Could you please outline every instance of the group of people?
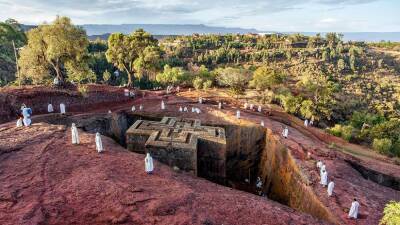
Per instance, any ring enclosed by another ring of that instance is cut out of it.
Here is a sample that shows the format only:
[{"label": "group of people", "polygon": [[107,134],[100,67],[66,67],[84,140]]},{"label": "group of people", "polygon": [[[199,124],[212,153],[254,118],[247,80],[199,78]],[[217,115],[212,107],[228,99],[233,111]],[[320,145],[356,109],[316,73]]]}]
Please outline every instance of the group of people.
[{"label": "group of people", "polygon": [[[323,187],[327,187],[327,192],[329,197],[331,197],[333,195],[333,191],[335,186],[335,184],[332,178],[330,180],[328,184],[328,173],[326,167],[326,165],[320,160],[318,160],[317,163],[317,169],[319,169],[320,175],[320,183]],[[357,219],[358,215],[359,207],[360,206],[356,198],[355,197],[351,205],[348,215],[349,218]]]},{"label": "group of people", "polygon": [[[244,107],[242,107],[246,110],[248,109],[251,110],[255,110],[255,108],[254,104],[249,104],[246,102],[245,104],[244,102]],[[262,108],[260,104],[257,108],[258,113],[259,112],[262,112]]]},{"label": "group of people", "polygon": [[[33,123],[32,122],[31,118],[33,113],[32,108],[28,107],[24,104],[23,103],[20,109],[20,115],[16,123],[16,126],[19,127],[25,126],[29,126]],[[60,108],[60,112],[61,114],[65,114],[66,112],[66,107],[64,103],[61,103],[59,107]],[[50,102],[47,106],[47,111],[48,113],[52,113],[54,112],[54,108],[52,104]]]},{"label": "group of people", "polygon": [[[134,112],[136,111],[136,106],[132,106],[131,111]],[[144,108],[142,104],[139,105],[139,110],[142,111],[143,109]]]},{"label": "group of people", "polygon": [[[71,138],[72,144],[77,145],[81,144],[80,143],[79,133],[75,123],[72,123],[71,128]],[[96,148],[97,152],[100,153],[104,151],[102,141],[101,136],[99,132],[97,132],[95,136],[95,140]]]},{"label": "group of people", "polygon": [[305,119],[304,121],[304,125],[305,127],[312,126],[313,126],[314,122],[314,117],[312,117],[311,120]]}]

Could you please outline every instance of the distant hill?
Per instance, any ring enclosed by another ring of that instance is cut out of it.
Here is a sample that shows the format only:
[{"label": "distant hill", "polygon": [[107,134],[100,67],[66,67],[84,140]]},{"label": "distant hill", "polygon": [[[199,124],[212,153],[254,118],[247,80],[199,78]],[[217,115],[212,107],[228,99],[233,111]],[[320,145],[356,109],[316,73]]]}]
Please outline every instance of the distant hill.
[{"label": "distant hill", "polygon": [[198,25],[188,25],[166,24],[123,24],[119,25],[93,24],[80,25],[87,31],[88,36],[97,35],[102,35],[102,34],[119,32],[127,34],[132,32],[137,29],[142,28],[148,32],[154,35],[190,35],[194,33],[201,33],[199,34],[208,33],[216,34],[239,33],[258,33],[262,32],[255,29],[233,28],[208,26],[200,24]]},{"label": "distant hill", "polygon": [[[106,34],[96,35],[92,35],[88,36],[89,40],[94,40],[99,39],[104,40],[108,40],[108,38],[110,35],[110,33],[104,33]],[[171,37],[175,37],[179,35],[153,35],[153,37],[159,40],[161,40],[165,38]]]}]

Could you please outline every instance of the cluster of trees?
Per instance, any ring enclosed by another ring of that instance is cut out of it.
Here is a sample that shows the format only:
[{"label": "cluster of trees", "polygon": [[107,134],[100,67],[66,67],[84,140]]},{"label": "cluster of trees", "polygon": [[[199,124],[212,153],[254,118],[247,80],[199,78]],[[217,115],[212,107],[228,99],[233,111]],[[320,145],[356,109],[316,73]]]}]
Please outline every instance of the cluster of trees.
[{"label": "cluster of trees", "polygon": [[16,63],[16,57],[15,53],[14,48],[17,49],[25,45],[27,40],[26,36],[19,23],[13,19],[9,19],[4,22],[0,22],[0,86],[5,85],[15,80],[16,70],[17,70]]},{"label": "cluster of trees", "polygon": [[[12,39],[19,50],[19,62],[20,74],[18,81],[24,84],[47,84],[52,82],[55,77],[62,83],[67,82],[81,83],[100,82],[115,85],[122,85],[146,87],[174,85],[191,86],[197,89],[207,89],[213,86],[227,87],[235,97],[244,94],[246,89],[251,88],[257,90],[259,102],[280,104],[286,111],[302,118],[313,118],[321,127],[332,126],[330,132],[351,141],[368,144],[381,153],[392,155],[398,155],[400,143],[399,137],[389,131],[400,129],[398,118],[400,87],[400,81],[396,75],[399,71],[399,64],[387,57],[378,57],[368,50],[369,46],[363,43],[343,42],[341,34],[329,33],[324,37],[318,35],[310,37],[299,34],[285,35],[274,34],[270,35],[237,34],[223,35],[199,35],[171,37],[160,42],[141,28],[129,34],[113,33],[106,42],[102,40],[89,41],[83,29],[72,24],[69,18],[59,16],[52,23],[40,25],[24,33],[17,21],[9,20],[0,24],[0,85],[15,79],[2,75],[3,61],[8,62],[14,70],[11,74],[15,74],[15,57],[12,46]],[[380,43],[374,46],[393,47],[395,43]],[[362,117],[363,123],[355,122],[361,116],[355,111],[365,112]],[[381,118],[375,121],[371,117]]]}]

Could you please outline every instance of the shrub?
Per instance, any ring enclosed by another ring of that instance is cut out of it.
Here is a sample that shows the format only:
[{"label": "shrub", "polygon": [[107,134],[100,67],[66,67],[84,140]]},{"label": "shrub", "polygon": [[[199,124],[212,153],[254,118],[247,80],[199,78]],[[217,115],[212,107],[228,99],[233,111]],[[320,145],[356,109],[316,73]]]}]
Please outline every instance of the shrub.
[{"label": "shrub", "polygon": [[345,125],[336,124],[335,126],[329,129],[328,130],[329,133],[335,136],[340,137],[348,141],[352,140],[354,137],[355,128],[350,125]]},{"label": "shrub", "polygon": [[400,224],[400,202],[390,201],[385,207],[383,213],[384,214],[380,222],[380,225],[396,225]]},{"label": "shrub", "polygon": [[77,88],[79,93],[84,97],[87,97],[89,92],[89,89],[87,85],[85,85],[80,84]]},{"label": "shrub", "polygon": [[203,82],[203,89],[206,90],[212,87],[212,81],[210,80],[206,80],[208,81]]},{"label": "shrub", "polygon": [[109,82],[111,77],[111,73],[107,70],[103,72],[103,80],[106,84],[107,83]]},{"label": "shrub", "polygon": [[389,153],[391,148],[392,148],[392,142],[391,140],[387,138],[382,138],[384,139],[374,139],[373,142],[372,146],[374,150],[382,154],[387,154]]},{"label": "shrub", "polygon": [[193,87],[197,90],[199,90],[203,88],[203,79],[199,77],[196,77],[193,81]]}]

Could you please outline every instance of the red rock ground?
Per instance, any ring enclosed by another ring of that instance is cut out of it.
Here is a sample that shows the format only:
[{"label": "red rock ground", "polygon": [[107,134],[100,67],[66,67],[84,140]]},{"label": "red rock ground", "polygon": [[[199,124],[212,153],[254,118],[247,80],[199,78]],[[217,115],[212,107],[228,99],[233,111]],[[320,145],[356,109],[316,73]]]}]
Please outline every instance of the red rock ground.
[{"label": "red rock ground", "polygon": [[155,162],[155,174],[147,175],[144,171],[144,156],[130,152],[117,145],[113,140],[103,137],[103,144],[106,150],[102,155],[96,152],[94,144],[94,135],[80,132],[81,144],[76,146],[71,144],[70,130],[62,126],[43,124],[35,124],[28,128],[15,128],[11,126],[3,126],[0,131],[0,224],[148,224],[324,224],[308,215],[297,212],[287,207],[262,197],[224,187],[184,173],[175,172],[167,166]]},{"label": "red rock ground", "polygon": [[[42,124],[26,128],[14,128],[14,123],[0,125],[0,188],[0,224],[105,224],[110,223],[143,224],[311,224],[320,223],[309,216],[297,212],[282,205],[251,194],[229,189],[189,175],[174,172],[167,167],[156,163],[157,172],[152,176],[146,176],[143,171],[143,156],[128,152],[106,138],[107,153],[99,155],[94,151],[93,135],[85,134],[83,146],[70,146],[69,133],[65,128]],[[380,172],[400,178],[400,167],[393,164],[390,159],[377,155],[367,148],[346,143],[315,128],[304,128],[297,119],[277,111],[273,111],[273,115],[268,117],[261,113],[242,111],[242,119],[239,121],[234,118],[236,108],[240,103],[233,99],[222,97],[216,92],[202,93],[203,97],[213,101],[223,99],[229,103],[222,111],[212,104],[196,104],[198,92],[186,92],[163,99],[167,102],[167,111],[160,112],[161,93],[148,93],[146,97],[121,104],[102,104],[94,110],[76,111],[76,114],[85,113],[87,114],[128,109],[133,105],[143,104],[145,113],[174,116],[178,114],[179,105],[200,107],[203,113],[199,114],[187,113],[183,116],[199,118],[205,121],[220,121],[239,123],[258,123],[263,119],[266,126],[279,136],[285,124],[289,124],[289,138],[283,141],[289,148],[319,198],[340,220],[340,224],[378,224],[385,204],[390,200],[400,201],[400,192],[365,179],[344,160],[352,160]],[[335,180],[335,195],[328,199],[326,192],[318,183],[319,176],[314,164],[318,158],[326,163],[329,176]],[[354,196],[360,201],[360,219],[356,221],[347,219],[347,211]],[[305,159],[304,154],[305,150],[312,152],[312,159]],[[328,145],[333,142],[339,147],[333,148]]]}]

